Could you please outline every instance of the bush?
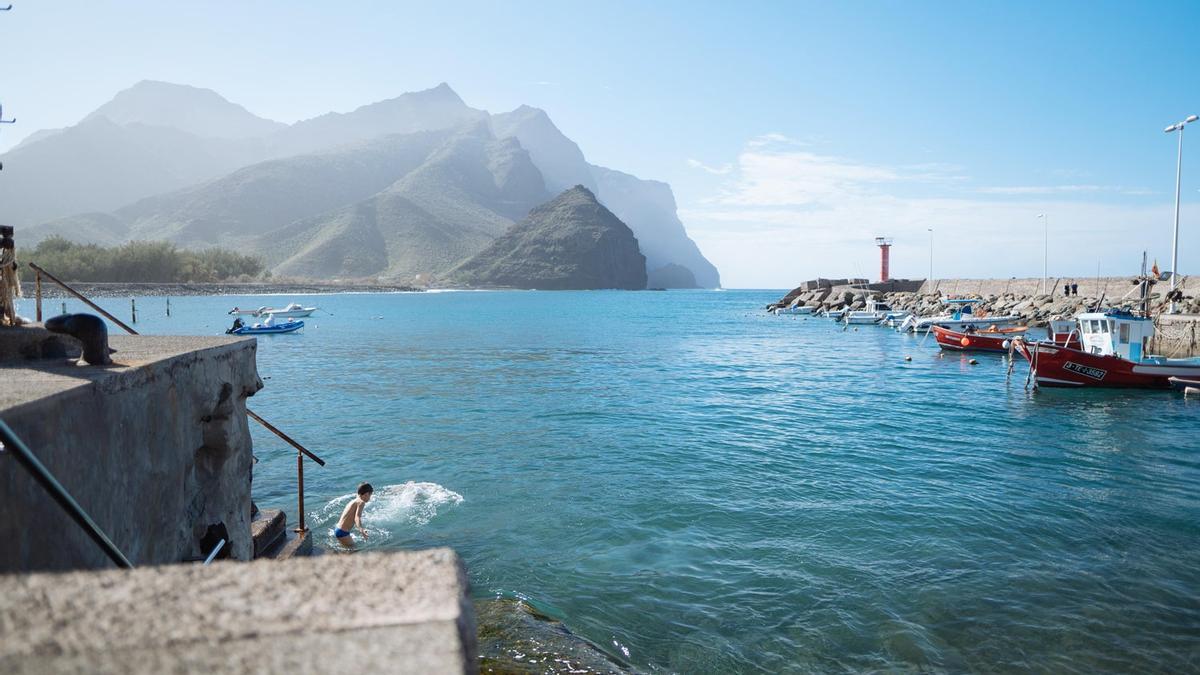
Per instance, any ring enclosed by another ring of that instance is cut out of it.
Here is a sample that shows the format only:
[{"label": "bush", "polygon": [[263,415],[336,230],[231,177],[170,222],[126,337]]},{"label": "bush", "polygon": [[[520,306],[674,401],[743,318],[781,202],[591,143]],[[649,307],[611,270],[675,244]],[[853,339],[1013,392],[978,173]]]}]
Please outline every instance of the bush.
[{"label": "bush", "polygon": [[22,258],[37,264],[56,276],[66,281],[99,282],[213,282],[234,279],[252,279],[265,276],[265,266],[261,259],[217,248],[200,251],[181,250],[169,242],[155,241],[131,242],[115,247],[107,248],[92,244],[78,244],[58,235],[42,241],[32,252],[23,254]]}]

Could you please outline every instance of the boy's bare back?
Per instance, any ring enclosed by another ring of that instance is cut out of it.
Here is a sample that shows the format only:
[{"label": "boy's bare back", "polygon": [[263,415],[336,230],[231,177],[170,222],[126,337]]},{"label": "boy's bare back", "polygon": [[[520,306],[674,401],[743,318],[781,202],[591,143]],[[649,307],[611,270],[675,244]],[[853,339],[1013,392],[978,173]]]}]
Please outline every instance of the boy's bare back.
[{"label": "boy's bare back", "polygon": [[356,498],[350,501],[344,509],[338,521],[337,527],[342,530],[349,532],[354,528],[356,521],[360,519],[362,508],[365,504]]}]

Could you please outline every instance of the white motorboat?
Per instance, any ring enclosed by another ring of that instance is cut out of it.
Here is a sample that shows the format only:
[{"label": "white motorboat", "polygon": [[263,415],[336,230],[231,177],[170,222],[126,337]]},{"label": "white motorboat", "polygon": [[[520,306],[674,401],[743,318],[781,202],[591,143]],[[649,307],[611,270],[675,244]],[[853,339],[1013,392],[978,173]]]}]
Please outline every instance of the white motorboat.
[{"label": "white motorboat", "polygon": [[1000,328],[1014,325],[1023,321],[1022,317],[1015,315],[1005,315],[997,316],[975,313],[972,308],[981,301],[977,299],[948,299],[943,302],[954,310],[942,315],[922,318],[910,317],[902,322],[898,330],[903,332],[910,331],[921,333],[928,333],[934,325],[957,331],[995,327]]},{"label": "white motorboat", "polygon": [[849,325],[877,324],[884,319],[892,312],[892,308],[887,303],[871,298],[867,298],[864,310],[857,310],[847,311],[843,317],[843,322]]},{"label": "white motorboat", "polygon": [[815,308],[811,306],[791,306],[789,307],[785,307],[777,308],[772,312],[777,315],[808,315],[812,314]]},{"label": "white motorboat", "polygon": [[843,317],[847,310],[845,309],[828,309],[824,311],[823,316],[827,318],[831,319],[835,321],[841,321]]},{"label": "white motorboat", "polygon": [[305,307],[297,303],[290,303],[282,308],[273,308],[264,306],[256,309],[243,309],[236,307],[229,311],[228,314],[233,315],[245,315],[258,317],[271,315],[282,318],[297,318],[308,317],[319,308],[315,307]]},{"label": "white motorboat", "polygon": [[290,303],[282,309],[276,308],[265,308],[260,310],[259,315],[272,315],[276,317],[295,318],[304,317],[308,317],[319,308],[315,307],[304,307],[297,303]]},{"label": "white motorboat", "polygon": [[880,323],[883,325],[894,328],[898,327],[907,319],[912,316],[912,313],[907,311],[894,311],[888,313]]}]

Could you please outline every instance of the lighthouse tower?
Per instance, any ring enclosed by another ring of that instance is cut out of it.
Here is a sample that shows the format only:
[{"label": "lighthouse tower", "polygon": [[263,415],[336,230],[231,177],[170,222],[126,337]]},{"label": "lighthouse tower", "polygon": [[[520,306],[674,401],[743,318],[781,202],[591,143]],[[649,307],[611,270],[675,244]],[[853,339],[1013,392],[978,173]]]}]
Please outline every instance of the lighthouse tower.
[{"label": "lighthouse tower", "polygon": [[889,279],[889,258],[890,248],[893,242],[892,238],[882,237],[876,237],[875,242],[881,251],[880,282],[887,282]]}]

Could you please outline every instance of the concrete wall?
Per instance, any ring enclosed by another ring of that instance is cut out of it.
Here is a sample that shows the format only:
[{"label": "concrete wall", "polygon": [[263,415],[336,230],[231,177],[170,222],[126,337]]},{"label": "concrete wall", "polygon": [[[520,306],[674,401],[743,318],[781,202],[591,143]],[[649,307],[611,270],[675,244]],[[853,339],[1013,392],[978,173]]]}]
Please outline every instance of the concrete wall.
[{"label": "concrete wall", "polygon": [[[252,451],[244,400],[262,388],[255,364],[256,344],[254,339],[111,336],[113,367],[77,367],[60,358],[0,363],[0,417],[17,433],[134,564],[164,564],[202,555],[198,542],[209,524],[224,523],[230,535],[230,552],[243,561],[253,556],[249,530]],[[8,453],[2,453],[0,465],[0,572],[111,567],[111,563]]]},{"label": "concrete wall", "polygon": [[448,548],[398,553],[332,554],[281,561],[261,560],[246,564],[226,562],[86,572],[0,576],[0,672],[13,675],[28,673],[284,673],[291,675],[306,673],[478,673],[476,631],[466,572],[458,556]]},{"label": "concrete wall", "polygon": [[[998,295],[1009,293],[1030,296],[1042,294],[1042,278],[990,279],[937,279],[921,284],[918,293],[925,294],[936,292],[949,296]],[[1062,295],[1064,283],[1077,283],[1079,295],[1086,297],[1099,297],[1102,292],[1107,298],[1117,299],[1134,289],[1130,276],[1117,277],[1086,278],[1052,277],[1048,279],[1049,291],[1055,295]],[[1180,286],[1186,294],[1200,293],[1200,282],[1196,278],[1180,276]],[[1152,292],[1161,293],[1169,289],[1170,281],[1164,281],[1155,285]]]}]

